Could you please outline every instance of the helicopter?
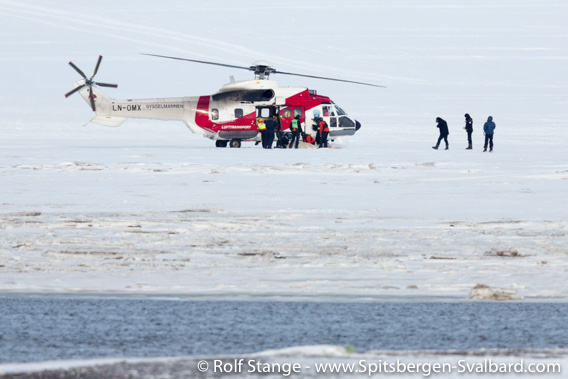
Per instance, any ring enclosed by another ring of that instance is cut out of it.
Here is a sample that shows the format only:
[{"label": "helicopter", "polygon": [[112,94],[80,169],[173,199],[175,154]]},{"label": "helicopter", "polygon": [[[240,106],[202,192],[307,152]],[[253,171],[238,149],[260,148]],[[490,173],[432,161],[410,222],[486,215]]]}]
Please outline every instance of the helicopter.
[{"label": "helicopter", "polygon": [[376,87],[385,87],[379,85],[361,82],[279,71],[275,69],[266,61],[256,61],[250,67],[160,55],[140,53],[143,55],[247,70],[254,72],[254,80],[235,81],[233,76],[230,77],[230,83],[223,85],[221,89],[212,95],[185,97],[116,100],[107,96],[99,87],[117,88],[119,85],[93,81],[103,58],[100,54],[92,74],[89,78],[83,71],[70,60],[69,64],[83,79],[74,83],[74,89],[65,94],[66,99],[77,91],[90,106],[95,115],[91,122],[106,126],[115,127],[119,126],[128,118],[171,120],[183,121],[188,128],[193,132],[215,141],[216,147],[240,148],[242,141],[260,142],[260,133],[257,128],[257,119],[277,116],[279,131],[288,132],[293,119],[299,116],[304,133],[314,137],[317,132],[315,121],[321,118],[329,125],[330,132],[329,139],[354,135],[361,127],[361,123],[350,116],[327,96],[318,95],[316,90],[304,88],[280,87],[277,81],[270,80],[270,75],[275,74],[290,75],[357,84]]}]

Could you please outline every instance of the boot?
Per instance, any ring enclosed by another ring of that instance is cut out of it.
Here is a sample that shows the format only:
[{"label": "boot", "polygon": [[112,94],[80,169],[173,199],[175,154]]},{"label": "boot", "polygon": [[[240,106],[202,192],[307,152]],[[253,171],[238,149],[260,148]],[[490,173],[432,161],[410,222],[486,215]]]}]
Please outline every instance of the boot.
[{"label": "boot", "polygon": [[493,151],[493,147],[490,147],[490,152],[492,152]]},{"label": "boot", "polygon": [[472,148],[472,143],[469,143],[467,148],[465,149],[467,150],[471,150]]},{"label": "boot", "polygon": [[485,145],[483,152],[486,152],[487,151],[487,147]]},{"label": "boot", "polygon": [[449,150],[449,146],[450,145],[446,144],[445,150]]},{"label": "boot", "polygon": [[439,143],[436,144],[436,145],[432,147],[433,149],[437,150],[439,146]]}]

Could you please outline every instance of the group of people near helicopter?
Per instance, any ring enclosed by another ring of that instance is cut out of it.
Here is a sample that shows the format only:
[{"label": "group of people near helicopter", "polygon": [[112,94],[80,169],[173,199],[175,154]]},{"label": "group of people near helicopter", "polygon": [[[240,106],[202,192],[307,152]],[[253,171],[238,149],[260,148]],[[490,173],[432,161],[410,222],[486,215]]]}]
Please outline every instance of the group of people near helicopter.
[{"label": "group of people near helicopter", "polygon": [[313,128],[317,133],[315,138],[303,131],[300,120],[299,114],[291,121],[288,131],[283,131],[280,126],[277,114],[270,118],[258,118],[257,123],[258,130],[261,134],[262,143],[262,147],[266,149],[271,149],[274,143],[275,136],[276,138],[276,148],[298,148],[300,141],[313,145],[319,148],[328,147],[327,142],[329,134],[329,127],[322,117],[314,117]]},{"label": "group of people near helicopter", "polygon": [[[483,152],[486,152],[488,147],[492,153],[493,149],[493,141],[494,131],[496,127],[492,116],[489,116],[483,127],[485,139],[484,148]],[[449,130],[447,122],[440,117],[436,118],[437,127],[439,130],[439,137],[435,146],[431,147],[434,149],[438,149],[442,140],[445,142],[445,150],[449,150],[449,145],[448,140]],[[472,150],[473,119],[467,112],[465,115],[465,125],[464,129],[466,130],[468,138],[468,146],[465,150]]]}]

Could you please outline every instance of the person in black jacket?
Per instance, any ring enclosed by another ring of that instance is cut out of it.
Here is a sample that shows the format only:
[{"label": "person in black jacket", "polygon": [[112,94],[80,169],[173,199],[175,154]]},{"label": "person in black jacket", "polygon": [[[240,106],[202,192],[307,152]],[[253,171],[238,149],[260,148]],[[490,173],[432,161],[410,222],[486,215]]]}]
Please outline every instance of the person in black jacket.
[{"label": "person in black jacket", "polygon": [[473,125],[473,121],[469,114],[466,113],[464,116],[465,116],[465,125],[464,129],[466,130],[468,138],[468,146],[466,149],[472,150],[472,139]]},{"label": "person in black jacket", "polygon": [[266,147],[264,148],[271,149],[272,149],[273,143],[274,141],[277,124],[274,118],[269,118],[265,120],[267,137],[266,143]]},{"label": "person in black jacket", "polygon": [[439,117],[436,118],[437,125],[440,134],[437,142],[435,146],[431,147],[437,150],[439,146],[442,139],[445,141],[446,146],[445,150],[449,149],[448,139],[449,131],[448,126],[446,121]]}]

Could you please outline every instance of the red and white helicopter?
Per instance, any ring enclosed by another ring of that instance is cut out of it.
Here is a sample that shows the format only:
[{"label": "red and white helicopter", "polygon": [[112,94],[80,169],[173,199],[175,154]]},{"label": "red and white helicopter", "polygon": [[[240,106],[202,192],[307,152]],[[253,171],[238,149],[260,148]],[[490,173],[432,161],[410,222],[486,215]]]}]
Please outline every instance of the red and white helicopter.
[{"label": "red and white helicopter", "polygon": [[99,57],[92,75],[89,79],[74,63],[68,62],[84,79],[74,83],[74,88],[64,96],[68,97],[77,91],[87,102],[97,115],[90,121],[98,124],[115,127],[120,125],[128,118],[138,118],[183,121],[192,132],[216,141],[216,147],[241,147],[241,141],[260,141],[260,134],[257,128],[257,119],[278,116],[281,130],[286,132],[294,118],[299,114],[304,132],[313,136],[317,133],[312,126],[315,118],[322,117],[330,127],[329,138],[352,135],[362,127],[360,123],[348,115],[328,97],[317,94],[315,90],[303,88],[280,87],[277,81],[269,80],[270,74],[282,74],[359,84],[377,87],[383,86],[353,81],[278,71],[270,66],[269,62],[259,61],[249,67],[143,53],[143,55],[187,61],[253,71],[256,80],[236,81],[231,76],[231,81],[213,95],[187,97],[121,100],[110,98],[96,86],[117,88],[117,85],[93,81],[103,57]]}]

